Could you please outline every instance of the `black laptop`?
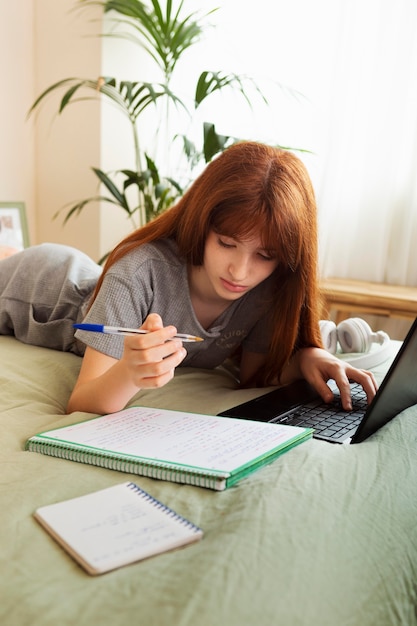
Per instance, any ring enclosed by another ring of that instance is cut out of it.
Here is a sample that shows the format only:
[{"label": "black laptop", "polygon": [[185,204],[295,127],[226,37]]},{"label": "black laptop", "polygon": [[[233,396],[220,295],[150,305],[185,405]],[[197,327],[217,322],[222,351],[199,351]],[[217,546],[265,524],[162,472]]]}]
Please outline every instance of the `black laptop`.
[{"label": "black laptop", "polygon": [[360,443],[366,439],[405,409],[417,403],[417,318],[412,326],[370,405],[367,405],[366,396],[360,384],[352,383],[351,388],[353,409],[349,413],[342,408],[339,393],[334,381],[328,381],[334,393],[334,400],[331,404],[324,403],[317,393],[305,380],[300,380],[218,414],[224,416],[235,417],[314,428],[314,438],[336,443]]}]

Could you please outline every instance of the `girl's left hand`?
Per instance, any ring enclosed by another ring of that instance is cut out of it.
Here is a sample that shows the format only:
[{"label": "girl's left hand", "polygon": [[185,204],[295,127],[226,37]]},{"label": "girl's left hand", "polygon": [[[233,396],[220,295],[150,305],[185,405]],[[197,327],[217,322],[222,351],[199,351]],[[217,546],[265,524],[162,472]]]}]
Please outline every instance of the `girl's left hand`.
[{"label": "girl's left hand", "polygon": [[320,348],[303,348],[297,353],[300,372],[305,379],[314,387],[325,402],[331,402],[333,398],[333,394],[327,383],[328,379],[333,379],[336,383],[340,391],[341,400],[343,408],[348,411],[352,409],[352,405],[349,381],[355,381],[363,387],[369,404],[375,395],[378,386],[374,376],[371,372],[364,370],[358,369],[346,362],[339,359],[325,350]]}]

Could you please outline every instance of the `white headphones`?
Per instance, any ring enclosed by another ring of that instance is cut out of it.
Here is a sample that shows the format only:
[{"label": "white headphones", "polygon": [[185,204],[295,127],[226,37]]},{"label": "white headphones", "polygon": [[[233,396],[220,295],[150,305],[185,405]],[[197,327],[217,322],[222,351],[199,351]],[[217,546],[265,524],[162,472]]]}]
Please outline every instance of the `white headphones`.
[{"label": "white headphones", "polygon": [[[386,360],[390,355],[390,338],[384,331],[373,332],[365,320],[358,318],[351,318],[341,322],[337,325],[333,322],[329,320],[320,320],[320,330],[324,348],[332,354],[337,354],[339,344],[342,353],[346,354],[351,353],[366,353],[362,356],[343,359],[352,365],[361,369],[369,369],[378,365]],[[370,352],[373,343],[381,344],[381,347],[375,351]]]}]

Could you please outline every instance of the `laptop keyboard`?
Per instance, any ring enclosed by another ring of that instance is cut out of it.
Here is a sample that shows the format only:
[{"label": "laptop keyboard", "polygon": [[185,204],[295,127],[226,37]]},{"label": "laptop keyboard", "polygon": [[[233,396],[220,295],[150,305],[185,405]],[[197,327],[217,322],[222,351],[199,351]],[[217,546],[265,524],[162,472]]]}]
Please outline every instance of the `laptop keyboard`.
[{"label": "laptop keyboard", "polygon": [[336,390],[334,393],[334,399],[332,403],[325,403],[319,398],[304,405],[297,407],[274,421],[291,425],[313,428],[315,437],[336,440],[343,438],[351,431],[357,427],[362,419],[367,407],[367,398],[362,386],[357,383],[351,383],[352,411],[347,412],[341,405],[340,397]]}]

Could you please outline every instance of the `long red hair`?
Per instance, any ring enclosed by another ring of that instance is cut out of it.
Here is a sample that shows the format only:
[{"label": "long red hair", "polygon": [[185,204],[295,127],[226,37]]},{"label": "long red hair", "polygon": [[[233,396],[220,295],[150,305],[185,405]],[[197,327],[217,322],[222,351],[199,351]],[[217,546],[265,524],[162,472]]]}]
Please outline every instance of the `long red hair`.
[{"label": "long red hair", "polygon": [[318,270],[317,213],[314,193],[308,173],[302,161],[291,152],[254,142],[241,142],[230,147],[208,165],[176,205],[151,222],[126,237],[109,255],[95,292],[99,290],[105,273],[113,264],[137,246],[160,239],[173,238],[177,242],[179,253],[189,265],[202,265],[206,238],[210,229],[239,240],[258,233],[266,250],[275,252],[279,263],[274,275],[276,282],[276,296],[271,303],[273,330],[270,347],[265,364],[251,383],[266,386],[277,376],[295,351],[303,347],[322,345],[318,325],[321,309],[318,282]]}]

